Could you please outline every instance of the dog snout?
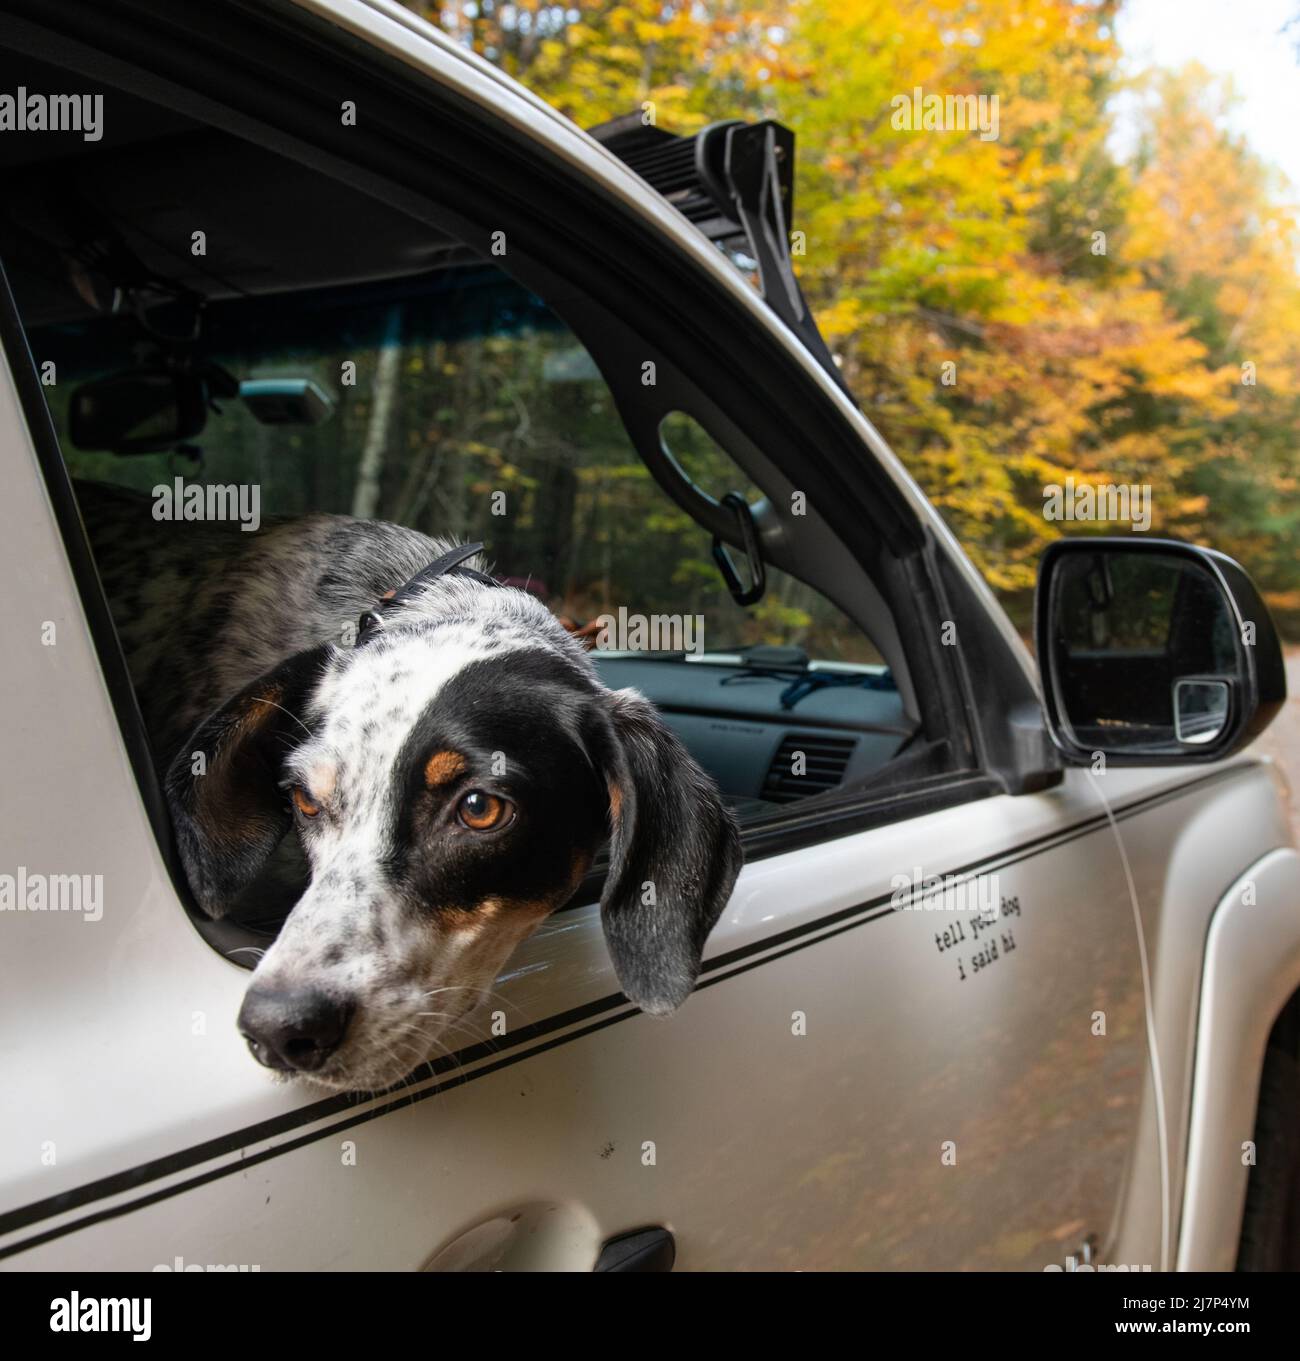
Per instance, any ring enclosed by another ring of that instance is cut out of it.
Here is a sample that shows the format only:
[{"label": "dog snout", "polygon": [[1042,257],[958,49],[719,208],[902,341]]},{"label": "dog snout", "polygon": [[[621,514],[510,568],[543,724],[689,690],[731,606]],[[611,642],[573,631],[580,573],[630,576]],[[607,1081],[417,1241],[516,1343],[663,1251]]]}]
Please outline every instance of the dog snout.
[{"label": "dog snout", "polygon": [[353,1004],[316,989],[278,989],[253,987],[246,995],[237,1023],[254,1057],[267,1068],[291,1072],[313,1072],[320,1068],[342,1043],[354,1010]]}]

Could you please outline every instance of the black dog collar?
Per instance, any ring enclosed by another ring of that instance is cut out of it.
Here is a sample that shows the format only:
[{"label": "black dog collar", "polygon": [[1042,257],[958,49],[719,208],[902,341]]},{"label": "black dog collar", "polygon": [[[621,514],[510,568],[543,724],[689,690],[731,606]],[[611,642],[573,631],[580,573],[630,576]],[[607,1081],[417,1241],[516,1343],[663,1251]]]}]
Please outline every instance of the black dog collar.
[{"label": "black dog collar", "polygon": [[423,585],[445,575],[458,575],[495,588],[501,584],[488,575],[462,565],[465,560],[483,551],[485,544],[478,542],[455,547],[425,567],[398,589],[388,595],[374,608],[363,613],[358,621],[356,642],[357,646],[383,626],[382,612],[392,606],[405,603],[417,594]]}]

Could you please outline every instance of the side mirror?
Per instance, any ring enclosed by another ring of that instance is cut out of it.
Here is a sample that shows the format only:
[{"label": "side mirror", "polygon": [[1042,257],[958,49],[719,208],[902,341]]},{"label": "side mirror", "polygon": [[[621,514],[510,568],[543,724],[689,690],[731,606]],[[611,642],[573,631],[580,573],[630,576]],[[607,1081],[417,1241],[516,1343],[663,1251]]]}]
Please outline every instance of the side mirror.
[{"label": "side mirror", "polygon": [[1286,700],[1286,684],[1280,644],[1270,614],[1246,572],[1226,555],[1174,541],[1129,537],[1057,540],[1045,550],[1040,564],[1035,606],[1037,653],[1049,726],[1056,744],[1068,758],[1085,763],[1101,752],[1111,764],[1132,765],[1208,762],[1230,755],[1262,732]]},{"label": "side mirror", "polygon": [[199,435],[205,426],[209,396],[208,382],[199,374],[158,369],[134,369],[80,385],[71,395],[69,414],[69,433],[72,444],[79,450],[109,450],[120,455],[146,453],[170,449]]}]

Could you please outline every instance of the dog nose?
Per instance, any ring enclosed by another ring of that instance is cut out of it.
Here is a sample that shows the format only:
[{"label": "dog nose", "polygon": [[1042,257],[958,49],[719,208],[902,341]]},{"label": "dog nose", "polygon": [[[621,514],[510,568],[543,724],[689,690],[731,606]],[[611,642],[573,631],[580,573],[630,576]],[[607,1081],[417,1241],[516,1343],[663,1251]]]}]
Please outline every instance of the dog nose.
[{"label": "dog nose", "polygon": [[281,1071],[311,1072],[319,1069],[342,1042],[354,1009],[352,1005],[319,990],[289,990],[251,988],[245,998],[237,1023],[254,1057],[264,1066]]}]

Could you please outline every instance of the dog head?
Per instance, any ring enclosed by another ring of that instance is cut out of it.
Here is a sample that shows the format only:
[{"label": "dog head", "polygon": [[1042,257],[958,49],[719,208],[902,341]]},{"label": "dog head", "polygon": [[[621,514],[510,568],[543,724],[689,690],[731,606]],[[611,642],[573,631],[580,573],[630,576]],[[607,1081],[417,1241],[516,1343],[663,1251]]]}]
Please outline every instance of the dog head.
[{"label": "dog head", "polygon": [[325,645],[292,657],[244,689],[198,727],[168,770],[167,790],[183,862],[200,906],[219,917],[254,880],[286,833],[295,828],[311,870],[309,885],[256,969],[239,1022],[259,1062],[334,1088],[376,1089],[395,1083],[430,1057],[443,1033],[478,1004],[516,946],[575,892],[599,847],[609,837],[609,869],[601,905],[606,941],[626,996],[652,1014],[672,1012],[693,989],[707,936],[726,903],[740,865],[739,835],[714,786],[646,701],[633,691],[610,692],[599,683],[588,659],[539,602],[523,592],[446,579],[354,649]]}]

